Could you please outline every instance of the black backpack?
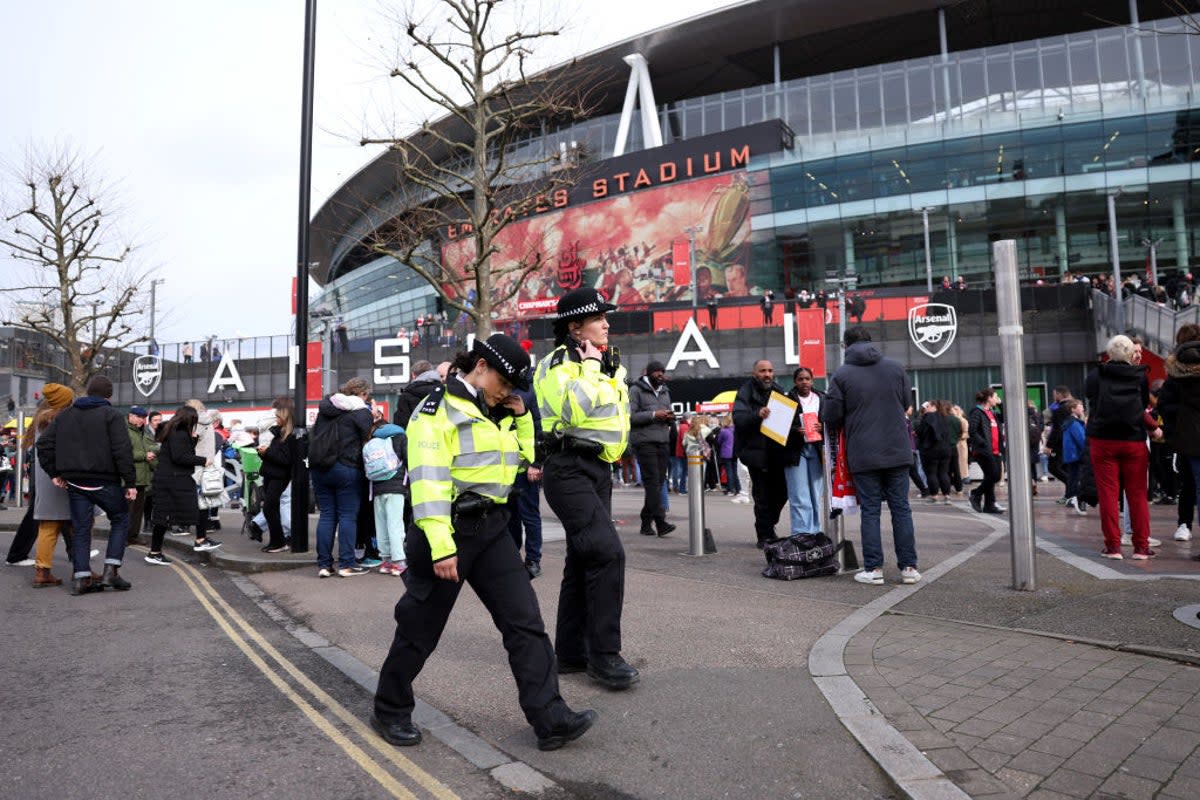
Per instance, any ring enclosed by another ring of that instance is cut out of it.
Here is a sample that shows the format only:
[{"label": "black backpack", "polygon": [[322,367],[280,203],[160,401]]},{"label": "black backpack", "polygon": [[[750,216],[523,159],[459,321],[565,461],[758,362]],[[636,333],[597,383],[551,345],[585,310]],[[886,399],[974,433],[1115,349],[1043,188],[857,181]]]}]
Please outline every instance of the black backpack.
[{"label": "black backpack", "polygon": [[338,428],[336,419],[328,419],[325,423],[315,422],[308,444],[308,464],[310,469],[329,470],[337,463],[339,453]]}]

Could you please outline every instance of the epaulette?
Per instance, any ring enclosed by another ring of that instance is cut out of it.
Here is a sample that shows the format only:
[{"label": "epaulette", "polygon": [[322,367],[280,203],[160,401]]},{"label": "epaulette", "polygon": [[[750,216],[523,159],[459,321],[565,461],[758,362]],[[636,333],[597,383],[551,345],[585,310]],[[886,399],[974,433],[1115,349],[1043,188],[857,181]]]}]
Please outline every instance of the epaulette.
[{"label": "epaulette", "polygon": [[444,385],[440,385],[433,390],[423,401],[419,408],[418,413],[433,415],[436,414],[446,390]]},{"label": "epaulette", "polygon": [[553,368],[562,364],[567,357],[567,349],[564,347],[560,347],[552,353],[549,364],[549,368]]}]

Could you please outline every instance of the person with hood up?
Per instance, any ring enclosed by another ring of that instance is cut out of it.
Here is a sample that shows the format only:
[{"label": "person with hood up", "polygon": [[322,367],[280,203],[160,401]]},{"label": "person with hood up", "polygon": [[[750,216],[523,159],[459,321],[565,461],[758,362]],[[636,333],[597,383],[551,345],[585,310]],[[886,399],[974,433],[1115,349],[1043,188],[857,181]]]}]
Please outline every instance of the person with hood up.
[{"label": "person with hood up", "polygon": [[[762,549],[767,541],[776,538],[775,526],[788,499],[785,469],[791,461],[787,448],[764,435],[761,430],[762,422],[769,415],[768,402],[772,392],[786,393],[775,381],[773,364],[769,360],[761,359],[754,363],[751,378],[737,391],[733,408],[735,455],[749,470],[753,502],[757,548]],[[693,491],[702,491],[702,487],[693,487]]]},{"label": "person with hood up", "polygon": [[[361,483],[365,481],[361,448],[371,436],[372,412],[368,402],[373,390],[366,380],[357,377],[349,380],[341,390],[321,402],[312,438],[317,437],[316,429],[322,425],[335,425],[336,459],[330,468],[322,468],[312,465],[311,472],[314,491],[320,510],[317,532],[318,577],[350,577],[365,574],[368,569],[356,563],[355,548],[357,533],[357,516],[361,502]],[[332,552],[335,533],[338,540],[338,569],[334,572]]]},{"label": "person with hood up", "polygon": [[655,359],[647,364],[644,375],[632,384],[629,389],[630,409],[630,444],[640,466],[645,499],[641,512],[641,535],[665,537],[677,528],[666,520],[662,502],[662,487],[668,473],[670,428],[675,419],[663,364]]},{"label": "person with hood up", "polygon": [[[114,384],[107,376],[97,375],[89,380],[85,396],[62,410],[37,443],[37,459],[57,487],[67,489],[73,531],[72,556],[74,569],[72,595],[81,595],[107,589],[128,590],[132,585],[119,575],[126,547],[129,521],[129,502],[136,497],[136,476],[131,445],[124,416],[110,404]],[[98,583],[93,580],[89,562],[94,515],[98,506],[109,517],[110,529],[103,574]]]},{"label": "person with hood up", "polygon": [[893,359],[885,358],[865,328],[856,326],[847,330],[844,337],[845,356],[843,364],[829,380],[822,422],[831,440],[837,443],[839,432],[844,433],[845,456],[861,508],[861,532],[864,569],[854,576],[859,583],[883,585],[883,556],[880,527],[882,502],[886,500],[891,514],[894,546],[903,584],[914,584],[922,578],[918,571],[914,527],[908,497],[909,468],[912,461],[912,446],[907,423],[907,410],[911,404],[911,384],[903,366]]},{"label": "person with hood up", "polygon": [[[1135,345],[1129,337],[1118,334],[1109,340],[1106,350],[1109,360],[1096,366],[1087,377],[1085,391],[1091,412],[1086,429],[1097,492],[1104,543],[1103,558],[1119,560],[1123,558],[1121,551],[1121,529],[1118,499],[1124,489],[1132,526],[1133,560],[1147,560],[1155,555],[1149,545],[1148,466],[1147,430],[1144,410],[1150,401],[1146,366],[1134,363]],[[1156,428],[1157,437],[1162,437],[1161,430]]]}]

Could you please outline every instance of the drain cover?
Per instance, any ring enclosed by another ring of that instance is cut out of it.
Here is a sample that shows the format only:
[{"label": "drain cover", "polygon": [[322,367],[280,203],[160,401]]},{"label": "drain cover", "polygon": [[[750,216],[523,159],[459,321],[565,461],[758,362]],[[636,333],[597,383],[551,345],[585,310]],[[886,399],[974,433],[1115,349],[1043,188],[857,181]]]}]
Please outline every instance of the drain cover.
[{"label": "drain cover", "polygon": [[1192,627],[1200,629],[1200,604],[1194,604],[1177,608],[1172,615],[1179,621]]}]

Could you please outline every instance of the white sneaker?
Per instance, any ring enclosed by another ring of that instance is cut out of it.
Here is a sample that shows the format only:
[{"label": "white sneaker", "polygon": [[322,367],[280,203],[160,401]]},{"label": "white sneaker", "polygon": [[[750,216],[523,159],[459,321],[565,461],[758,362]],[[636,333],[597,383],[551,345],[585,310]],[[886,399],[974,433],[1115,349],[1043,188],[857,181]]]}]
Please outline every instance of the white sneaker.
[{"label": "white sneaker", "polygon": [[9,566],[20,567],[36,566],[36,561],[31,558],[26,558],[15,562],[7,562]]},{"label": "white sneaker", "polygon": [[[1133,545],[1131,533],[1124,533],[1121,539],[1122,546],[1131,546]],[[1154,547],[1160,546],[1163,543],[1153,537],[1150,537],[1148,542],[1149,546]]]},{"label": "white sneaker", "polygon": [[884,581],[883,574],[881,569],[863,570],[855,574],[854,578],[857,582],[874,585],[883,585]]},{"label": "white sneaker", "polygon": [[1072,508],[1078,515],[1086,515],[1086,503],[1080,502],[1077,497],[1072,497],[1068,502],[1068,506]]},{"label": "white sneaker", "polygon": [[914,584],[921,580],[921,575],[915,567],[905,567],[901,572],[901,579],[903,584]]},{"label": "white sneaker", "polygon": [[1176,530],[1174,534],[1174,540],[1183,542],[1190,541],[1192,537],[1189,527],[1185,524],[1181,524]]}]

